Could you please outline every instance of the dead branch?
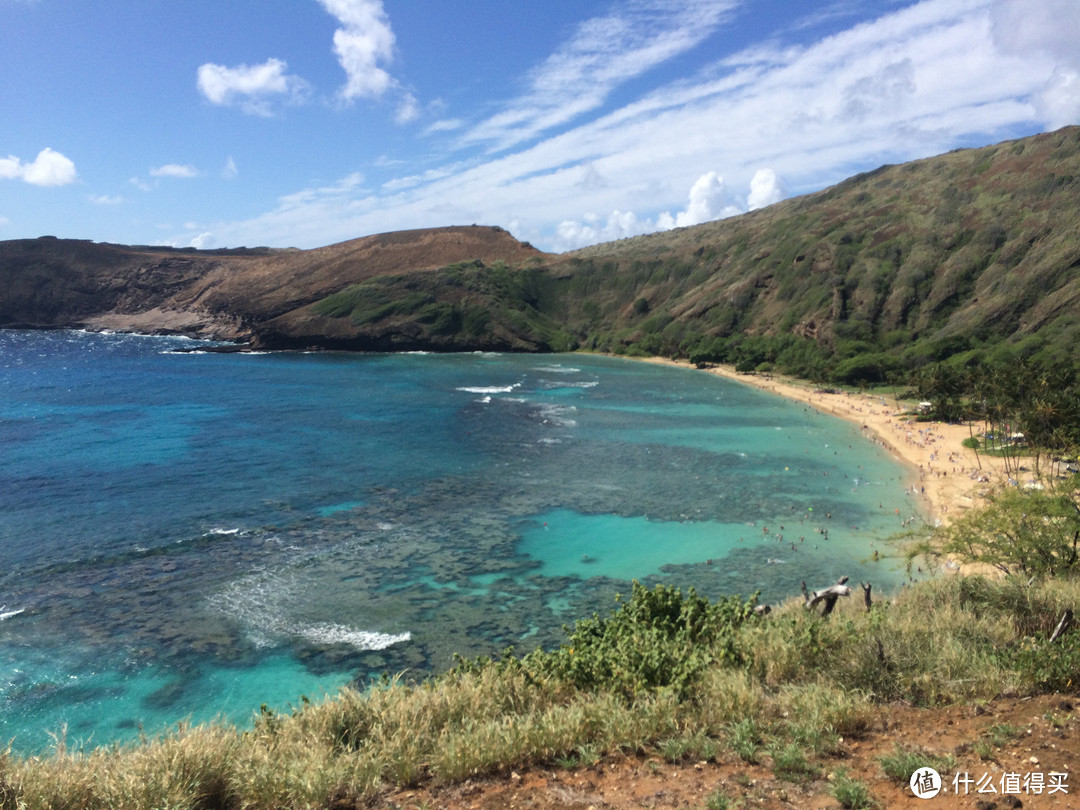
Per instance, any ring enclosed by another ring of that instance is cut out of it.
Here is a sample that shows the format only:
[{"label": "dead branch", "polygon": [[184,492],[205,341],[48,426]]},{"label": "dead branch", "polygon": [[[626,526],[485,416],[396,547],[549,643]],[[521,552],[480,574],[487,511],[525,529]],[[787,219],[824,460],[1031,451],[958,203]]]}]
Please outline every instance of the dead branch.
[{"label": "dead branch", "polygon": [[827,588],[808,593],[804,581],[803,586],[803,592],[805,599],[804,607],[808,610],[815,608],[818,603],[823,601],[822,617],[828,616],[834,608],[838,598],[842,596],[850,596],[852,589],[845,584],[849,578],[845,576],[839,579],[836,584]]},{"label": "dead branch", "polygon": [[1073,622],[1073,613],[1072,609],[1066,609],[1056,628],[1048,641],[1052,643],[1061,637],[1071,626]]}]

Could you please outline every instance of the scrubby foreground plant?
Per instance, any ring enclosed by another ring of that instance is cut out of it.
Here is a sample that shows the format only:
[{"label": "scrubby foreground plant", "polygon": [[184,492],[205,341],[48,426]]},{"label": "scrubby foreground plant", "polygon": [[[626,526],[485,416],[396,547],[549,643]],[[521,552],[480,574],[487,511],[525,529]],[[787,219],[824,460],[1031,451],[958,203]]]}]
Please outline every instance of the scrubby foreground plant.
[{"label": "scrubby foreground plant", "polygon": [[754,615],[751,602],[735,598],[714,602],[669,587],[638,587],[611,615],[579,621],[559,649],[491,660],[462,661],[451,671],[415,685],[391,680],[361,693],[353,689],[318,704],[306,703],[287,715],[262,711],[247,732],[217,724],[189,727],[137,744],[87,750],[58,749],[43,757],[0,757],[0,808],[308,808],[358,805],[389,788],[432,780],[445,782],[537,764],[582,764],[617,751],[658,753],[667,759],[736,757],[765,763],[787,779],[814,779],[841,737],[856,737],[871,727],[876,703],[898,699],[925,704],[1080,687],[1067,679],[1080,661],[1080,633],[1048,641],[1062,610],[1080,605],[1080,583],[1074,580],[1024,581],[950,578],[918,585],[866,612],[852,600],[824,620],[793,601],[764,618]]}]

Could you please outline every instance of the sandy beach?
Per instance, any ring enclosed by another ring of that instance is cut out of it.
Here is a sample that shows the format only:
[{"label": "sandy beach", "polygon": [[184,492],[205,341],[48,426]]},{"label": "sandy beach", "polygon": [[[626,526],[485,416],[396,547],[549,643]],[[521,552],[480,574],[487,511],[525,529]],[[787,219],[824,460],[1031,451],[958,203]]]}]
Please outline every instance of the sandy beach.
[{"label": "sandy beach", "polygon": [[[1002,481],[1004,472],[1001,459],[976,454],[974,450],[964,447],[962,442],[973,434],[967,425],[916,421],[910,414],[910,404],[898,403],[887,397],[847,392],[828,393],[810,383],[778,375],[738,374],[732,366],[709,366],[704,372],[718,375],[790,399],[805,403],[820,411],[858,424],[868,440],[878,442],[911,471],[911,485],[917,489],[926,515],[932,523],[947,523],[977,503],[985,492]],[[694,368],[687,362],[651,357],[649,361],[689,368]]]}]

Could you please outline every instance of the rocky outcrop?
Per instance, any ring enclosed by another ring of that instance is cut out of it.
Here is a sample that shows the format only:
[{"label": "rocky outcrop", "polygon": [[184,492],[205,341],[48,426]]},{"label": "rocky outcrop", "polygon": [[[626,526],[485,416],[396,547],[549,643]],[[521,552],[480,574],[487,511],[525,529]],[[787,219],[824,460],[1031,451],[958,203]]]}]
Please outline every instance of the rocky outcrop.
[{"label": "rocky outcrop", "polygon": [[263,324],[274,323],[266,331],[278,343],[354,343],[358,337],[347,321],[322,324],[337,335],[309,333],[302,328],[310,316],[289,317],[310,304],[370,278],[432,271],[449,264],[470,260],[520,262],[543,254],[497,227],[467,226],[414,230],[370,236],[312,250],[266,248],[207,251],[114,245],[48,237],[0,242],[0,328],[54,328],[69,327],[153,333],[176,333],[235,340],[260,340]]}]

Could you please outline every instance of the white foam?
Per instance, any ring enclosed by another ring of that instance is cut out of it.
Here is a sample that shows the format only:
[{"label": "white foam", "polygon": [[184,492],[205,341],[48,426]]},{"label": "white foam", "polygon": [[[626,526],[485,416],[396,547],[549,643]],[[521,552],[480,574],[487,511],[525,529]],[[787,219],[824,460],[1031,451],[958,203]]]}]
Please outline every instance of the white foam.
[{"label": "white foam", "polygon": [[6,610],[6,606],[0,606],[0,621],[16,616],[24,612],[25,609],[19,609],[10,611]]},{"label": "white foam", "polygon": [[562,427],[574,427],[578,424],[575,420],[566,415],[573,412],[577,409],[572,406],[568,407],[553,405],[545,405],[540,408],[539,413],[542,423]]},{"label": "white foam", "polygon": [[587,381],[573,382],[555,381],[543,380],[546,389],[569,388],[588,389],[596,387],[600,384],[599,381]]},{"label": "white foam", "polygon": [[337,623],[304,623],[292,618],[292,605],[303,598],[297,583],[278,574],[264,571],[256,573],[234,584],[210,601],[217,609],[246,625],[249,639],[258,647],[271,647],[287,638],[300,638],[315,644],[347,644],[359,650],[381,650],[395,644],[411,640],[411,633],[392,634],[360,629]]},{"label": "white foam", "polygon": [[469,393],[491,395],[489,394],[509,393],[520,387],[522,383],[516,383],[509,386],[469,386],[456,388],[456,390]]},{"label": "white foam", "polygon": [[318,624],[297,627],[295,634],[309,641],[319,644],[347,644],[361,651],[372,650],[381,650],[398,643],[411,640],[411,633],[404,633],[395,635],[354,629],[341,624]]},{"label": "white foam", "polygon": [[581,370],[578,368],[559,365],[547,365],[545,366],[539,366],[534,369],[535,371],[543,373],[548,373],[571,374],[580,373]]}]

